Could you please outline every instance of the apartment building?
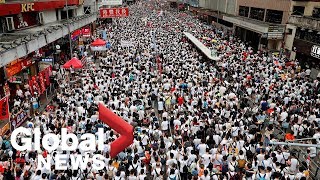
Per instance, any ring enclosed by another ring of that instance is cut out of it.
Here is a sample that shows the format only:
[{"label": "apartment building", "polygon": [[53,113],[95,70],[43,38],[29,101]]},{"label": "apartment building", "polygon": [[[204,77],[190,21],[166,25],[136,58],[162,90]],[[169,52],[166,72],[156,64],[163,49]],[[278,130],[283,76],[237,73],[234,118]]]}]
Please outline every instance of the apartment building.
[{"label": "apartment building", "polygon": [[320,50],[320,0],[311,0],[307,1],[299,0],[293,0],[290,9],[291,14],[288,20],[288,26],[286,32],[286,39],[285,48],[289,51],[291,51],[291,59],[298,59],[303,66],[307,64],[310,66],[314,67],[318,66],[319,70]]}]

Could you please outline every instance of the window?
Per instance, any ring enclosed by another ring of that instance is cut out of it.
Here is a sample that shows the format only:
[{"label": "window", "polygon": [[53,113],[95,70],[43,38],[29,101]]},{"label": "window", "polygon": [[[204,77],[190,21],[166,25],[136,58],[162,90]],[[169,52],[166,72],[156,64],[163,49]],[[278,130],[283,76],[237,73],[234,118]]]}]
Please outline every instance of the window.
[{"label": "window", "polygon": [[286,33],[288,34],[286,35],[292,35],[293,31],[293,29],[289,28],[288,28]]},{"label": "window", "polygon": [[73,16],[73,9],[69,9],[68,11],[62,10],[61,11],[61,19],[67,19],[67,11],[68,13],[69,18],[70,20]]},{"label": "window", "polygon": [[265,10],[260,8],[253,8],[252,6],[250,14],[250,18],[262,21],[264,20],[264,14]]},{"label": "window", "polygon": [[15,29],[13,18],[14,17],[6,17],[6,23],[8,32],[9,31],[11,31]]},{"label": "window", "polygon": [[86,14],[90,14],[91,12],[91,7],[89,6],[85,7],[84,8],[84,13]]},{"label": "window", "polygon": [[264,21],[271,23],[281,24],[283,15],[283,11],[271,10],[268,9],[266,13],[266,20]]},{"label": "window", "polygon": [[249,7],[243,6],[239,6],[239,16],[248,17],[249,13]]},{"label": "window", "polygon": [[304,14],[305,7],[303,6],[294,6],[293,8],[292,15],[296,15],[303,16]]},{"label": "window", "polygon": [[310,30],[302,28],[297,28],[295,38],[308,41],[319,44],[320,42],[320,33],[316,31],[312,30]]},{"label": "window", "polygon": [[320,7],[315,8],[317,7],[315,7],[313,11],[312,17],[316,18],[320,18]]}]

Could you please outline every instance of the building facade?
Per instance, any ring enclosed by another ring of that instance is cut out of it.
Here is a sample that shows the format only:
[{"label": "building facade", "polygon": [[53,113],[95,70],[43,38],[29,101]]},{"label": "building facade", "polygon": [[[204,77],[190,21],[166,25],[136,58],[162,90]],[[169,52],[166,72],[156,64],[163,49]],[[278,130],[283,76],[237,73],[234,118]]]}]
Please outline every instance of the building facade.
[{"label": "building facade", "polygon": [[306,65],[319,69],[320,51],[320,0],[308,0],[310,1],[293,0],[291,6],[291,15],[288,20],[289,25],[287,26],[286,33],[286,39],[285,48],[289,51],[291,51],[290,59],[298,59],[303,66]]},{"label": "building facade", "polygon": [[224,15],[223,18],[224,20],[234,24],[234,31],[236,36],[242,40],[248,42],[255,50],[261,49],[275,51],[279,50],[283,47],[284,41],[284,36],[286,24],[289,16],[290,4],[291,0],[266,0],[262,1],[250,0],[236,0],[236,6],[234,16],[229,14]]},{"label": "building facade", "polygon": [[[61,50],[69,49],[69,42],[68,38],[70,33],[72,40],[72,48],[76,49],[81,46],[82,34],[81,32],[85,32],[86,36],[90,36],[94,24],[97,18],[95,0],[88,1],[78,0],[57,0],[35,1],[19,1],[5,0],[0,6],[0,97],[10,94],[13,97],[16,88],[22,88],[26,84],[34,82],[42,83],[39,81],[46,81],[45,84],[49,83],[49,77],[45,75],[48,67],[53,65],[53,63],[63,57]],[[38,88],[43,89],[47,86]]]}]

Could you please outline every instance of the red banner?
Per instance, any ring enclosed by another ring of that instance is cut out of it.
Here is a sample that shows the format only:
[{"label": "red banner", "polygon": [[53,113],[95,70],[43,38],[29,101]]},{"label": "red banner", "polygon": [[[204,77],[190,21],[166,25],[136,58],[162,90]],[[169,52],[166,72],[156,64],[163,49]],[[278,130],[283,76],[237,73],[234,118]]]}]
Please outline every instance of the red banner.
[{"label": "red banner", "polygon": [[128,17],[129,15],[129,9],[127,8],[102,8],[104,9],[100,9],[100,18],[107,18],[124,17]]},{"label": "red banner", "polygon": [[34,75],[30,81],[29,79],[29,83],[30,91],[32,95],[36,92],[38,93],[38,95],[42,94],[41,91],[39,84],[37,81],[37,77],[35,76]]},{"label": "red banner", "polygon": [[0,100],[0,109],[1,111],[0,116],[0,120],[4,120],[9,119],[9,105],[8,101],[9,97],[7,96],[3,98]]},{"label": "red banner", "polygon": [[43,71],[39,73],[39,77],[40,87],[40,93],[43,94],[45,92],[46,88],[45,84],[44,75],[43,76],[44,72],[45,71]]},{"label": "red banner", "polygon": [[50,86],[50,67],[52,66],[48,67],[43,71],[44,73],[44,77],[46,80],[46,86]]}]

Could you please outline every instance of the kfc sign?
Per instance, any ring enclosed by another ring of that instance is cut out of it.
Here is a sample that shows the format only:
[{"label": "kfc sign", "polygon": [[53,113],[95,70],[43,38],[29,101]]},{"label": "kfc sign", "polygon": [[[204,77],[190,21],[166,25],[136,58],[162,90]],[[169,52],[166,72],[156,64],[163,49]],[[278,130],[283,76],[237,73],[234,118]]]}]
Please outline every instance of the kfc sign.
[{"label": "kfc sign", "polygon": [[104,9],[100,9],[100,18],[107,18],[124,17],[128,17],[129,15],[129,9],[127,8],[102,8]]},{"label": "kfc sign", "polygon": [[319,58],[320,60],[320,46],[313,45],[311,51],[311,56],[316,57],[314,58]]}]

